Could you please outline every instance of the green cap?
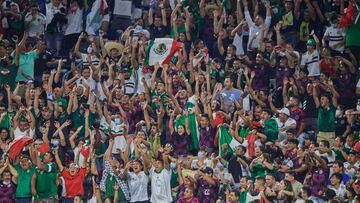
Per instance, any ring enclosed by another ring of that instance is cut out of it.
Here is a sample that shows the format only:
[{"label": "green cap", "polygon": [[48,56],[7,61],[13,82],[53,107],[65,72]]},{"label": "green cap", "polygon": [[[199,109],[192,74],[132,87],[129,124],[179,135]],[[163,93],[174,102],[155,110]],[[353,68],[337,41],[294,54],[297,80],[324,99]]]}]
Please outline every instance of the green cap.
[{"label": "green cap", "polygon": [[63,98],[61,98],[57,100],[58,105],[63,107],[65,110],[67,108],[68,104],[67,100]]},{"label": "green cap", "polygon": [[313,39],[309,39],[307,42],[307,46],[315,46],[316,45],[316,41]]}]

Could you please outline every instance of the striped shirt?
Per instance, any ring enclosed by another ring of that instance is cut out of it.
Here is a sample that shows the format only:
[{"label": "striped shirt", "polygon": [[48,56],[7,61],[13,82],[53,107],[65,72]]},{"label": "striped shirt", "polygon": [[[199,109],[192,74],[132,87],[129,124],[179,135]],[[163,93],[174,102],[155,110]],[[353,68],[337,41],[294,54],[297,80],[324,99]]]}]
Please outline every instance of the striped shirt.
[{"label": "striped shirt", "polygon": [[319,76],[320,74],[320,69],[319,64],[320,56],[318,51],[316,50],[315,50],[311,53],[307,52],[303,54],[302,58],[301,63],[302,66],[306,66],[309,73],[308,77],[309,76]]},{"label": "striped shirt", "polygon": [[341,41],[345,39],[345,33],[344,29],[338,28],[339,27],[330,26],[328,28],[327,26],[325,33],[324,32],[324,36],[328,37],[329,43],[329,47],[333,50],[341,52],[343,52],[345,48],[345,42],[343,42],[341,46],[334,46],[336,45]]}]

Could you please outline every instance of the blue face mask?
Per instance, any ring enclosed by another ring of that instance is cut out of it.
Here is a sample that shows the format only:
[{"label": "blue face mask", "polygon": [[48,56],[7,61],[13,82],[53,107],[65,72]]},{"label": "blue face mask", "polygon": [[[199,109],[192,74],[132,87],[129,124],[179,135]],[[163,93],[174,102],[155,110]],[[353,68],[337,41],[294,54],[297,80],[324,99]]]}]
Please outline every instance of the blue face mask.
[{"label": "blue face mask", "polygon": [[224,170],[224,165],[222,163],[218,162],[217,164],[217,168],[221,170]]},{"label": "blue face mask", "polygon": [[58,147],[60,143],[59,140],[54,140],[50,142],[52,143],[51,144],[55,146],[56,147],[57,145]]},{"label": "blue face mask", "polygon": [[202,158],[204,154],[202,151],[199,151],[197,155],[199,158]]},{"label": "blue face mask", "polygon": [[120,125],[121,124],[121,120],[119,118],[115,118],[114,121],[115,125]]},{"label": "blue face mask", "polygon": [[176,165],[177,167],[176,163],[171,162],[170,165],[170,169],[174,170],[175,168],[176,170]]}]

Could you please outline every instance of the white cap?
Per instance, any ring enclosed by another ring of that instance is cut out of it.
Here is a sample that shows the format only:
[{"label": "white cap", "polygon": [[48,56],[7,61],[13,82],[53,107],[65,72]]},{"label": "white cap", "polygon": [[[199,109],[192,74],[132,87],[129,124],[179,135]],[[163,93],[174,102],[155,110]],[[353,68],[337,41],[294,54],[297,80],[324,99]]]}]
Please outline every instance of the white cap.
[{"label": "white cap", "polygon": [[288,116],[290,116],[290,112],[289,109],[284,107],[285,108],[283,108],[278,112],[281,113],[282,113]]}]

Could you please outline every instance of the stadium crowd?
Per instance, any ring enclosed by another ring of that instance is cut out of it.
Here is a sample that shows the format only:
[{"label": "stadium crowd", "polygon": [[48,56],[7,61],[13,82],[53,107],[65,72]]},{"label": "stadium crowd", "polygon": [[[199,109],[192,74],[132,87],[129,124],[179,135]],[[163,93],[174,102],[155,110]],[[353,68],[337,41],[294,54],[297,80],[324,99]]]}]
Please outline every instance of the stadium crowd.
[{"label": "stadium crowd", "polygon": [[360,203],[360,61],[360,0],[132,0],[0,0],[0,199],[0,203],[106,202],[169,203],[324,203]]}]

